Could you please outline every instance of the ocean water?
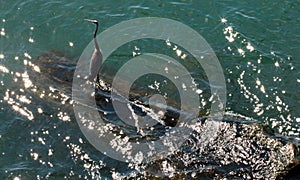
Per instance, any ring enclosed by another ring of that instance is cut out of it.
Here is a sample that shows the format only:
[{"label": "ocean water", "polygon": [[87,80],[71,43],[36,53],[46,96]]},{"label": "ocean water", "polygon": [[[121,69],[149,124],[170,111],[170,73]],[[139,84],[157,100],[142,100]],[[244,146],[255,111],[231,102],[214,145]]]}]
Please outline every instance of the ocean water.
[{"label": "ocean water", "polygon": [[[6,179],[83,178],[90,179],[99,176],[110,179],[118,174],[125,174],[134,171],[125,164],[107,157],[90,145],[81,132],[74,118],[72,107],[68,100],[63,101],[54,98],[59,94],[51,82],[47,82],[40,74],[35,77],[27,75],[28,69],[35,69],[38,75],[39,68],[34,65],[38,58],[46,51],[55,51],[62,52],[76,63],[84,49],[92,39],[94,26],[84,21],[85,18],[96,19],[100,22],[100,32],[114,25],[127,20],[143,17],[157,17],[173,19],[192,28],[205,38],[216,54],[223,69],[226,82],[227,91],[226,112],[248,117],[268,126],[281,136],[299,144],[300,134],[300,113],[299,109],[300,95],[300,1],[265,1],[250,2],[240,1],[194,1],[190,0],[174,1],[106,1],[90,1],[86,2],[76,1],[39,1],[25,0],[23,1],[0,1],[0,8],[0,128],[0,179]],[[130,43],[119,48],[111,56],[112,64],[117,64],[133,57],[133,53],[157,52],[171,54],[171,50],[162,42],[153,41],[145,39]],[[188,61],[186,65],[192,73],[200,73]],[[106,64],[107,70],[114,69],[115,65]],[[96,162],[101,162],[104,164],[96,166]]]}]

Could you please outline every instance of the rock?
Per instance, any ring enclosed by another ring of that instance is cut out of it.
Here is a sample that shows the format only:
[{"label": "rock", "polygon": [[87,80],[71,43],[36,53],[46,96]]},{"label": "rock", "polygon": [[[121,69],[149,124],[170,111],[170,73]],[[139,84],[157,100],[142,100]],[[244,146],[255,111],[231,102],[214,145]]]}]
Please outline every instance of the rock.
[{"label": "rock", "polygon": [[[55,86],[59,86],[62,89],[68,89],[70,93],[71,90],[74,71],[76,67],[76,63],[75,62],[70,60],[63,55],[63,54],[58,52],[50,51],[51,52],[46,52],[39,57],[37,61],[35,61],[35,65],[37,65],[40,69],[41,73],[42,74],[37,77],[39,78],[43,78],[48,82],[52,82]],[[37,81],[41,83],[41,80]]]},{"label": "rock", "polygon": [[248,179],[274,179],[285,176],[290,170],[299,166],[299,148],[292,143],[276,137],[274,134],[267,134],[262,125],[254,123],[247,124],[243,124],[235,122],[225,122],[215,121],[209,118],[204,121],[200,122],[194,127],[194,131],[192,135],[180,149],[177,153],[167,158],[158,160],[146,165],[145,175],[152,177],[159,175],[159,177],[172,177],[171,179],[185,178],[186,179],[197,178],[212,178],[219,179],[226,178],[233,179],[237,178]]},{"label": "rock", "polygon": [[[250,122],[242,117],[237,116],[227,115],[224,121],[208,118],[200,118],[192,127],[193,131],[190,137],[177,152],[165,158],[157,159],[144,165],[144,168],[138,176],[142,178],[151,178],[190,179],[234,179],[238,178],[245,179],[275,179],[287,177],[298,177],[300,150],[297,144],[290,142],[289,140],[278,137],[267,127],[255,122]],[[34,63],[40,67],[43,80],[49,82],[60,89],[71,93],[72,79],[76,64],[72,61],[55,52],[46,52]],[[178,114],[175,110],[164,115],[166,119],[177,118]],[[142,101],[143,97],[139,97],[139,93],[131,94],[131,100],[140,100]],[[100,97],[96,97],[98,105],[105,103],[100,92]],[[105,104],[105,107],[112,109],[112,106]]]}]

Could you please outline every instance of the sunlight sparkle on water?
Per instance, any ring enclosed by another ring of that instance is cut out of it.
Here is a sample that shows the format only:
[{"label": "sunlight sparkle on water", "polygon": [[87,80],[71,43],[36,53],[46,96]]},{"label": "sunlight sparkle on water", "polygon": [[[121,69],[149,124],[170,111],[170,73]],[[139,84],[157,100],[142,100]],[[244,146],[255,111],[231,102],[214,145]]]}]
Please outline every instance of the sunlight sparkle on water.
[{"label": "sunlight sparkle on water", "polygon": [[45,142],[43,138],[39,137],[38,140],[41,144],[45,145]]},{"label": "sunlight sparkle on water", "polygon": [[176,52],[177,56],[181,56],[182,52],[181,50],[177,49],[176,48]]},{"label": "sunlight sparkle on water", "polygon": [[197,89],[196,92],[197,94],[201,94],[203,91],[201,89]]},{"label": "sunlight sparkle on water", "polygon": [[260,91],[263,93],[267,93],[265,91],[265,87],[262,85],[261,84]]},{"label": "sunlight sparkle on water", "polygon": [[33,152],[33,149],[30,149],[30,155],[34,160],[38,160],[39,156],[39,154],[35,152]]},{"label": "sunlight sparkle on water", "polygon": [[254,47],[251,45],[252,44],[248,42],[246,47],[250,52],[254,51]]},{"label": "sunlight sparkle on water", "polygon": [[3,28],[1,28],[0,36],[1,34],[1,36],[5,36],[5,29]]},{"label": "sunlight sparkle on water", "polygon": [[31,37],[27,40],[31,43],[35,42],[33,41],[35,40]]},{"label": "sunlight sparkle on water", "polygon": [[52,156],[53,154],[53,149],[48,149],[48,156]]},{"label": "sunlight sparkle on water", "polygon": [[57,115],[58,118],[64,121],[71,121],[70,115],[69,117],[68,114],[65,112],[59,112]]},{"label": "sunlight sparkle on water", "polygon": [[0,65],[0,72],[7,73],[9,73],[9,70],[4,66]]},{"label": "sunlight sparkle on water", "polygon": [[22,79],[24,83],[24,86],[26,89],[33,86],[33,84],[31,80],[30,81],[29,76],[26,70],[22,75]]},{"label": "sunlight sparkle on water", "polygon": [[168,39],[164,42],[166,42],[167,46],[171,46],[171,43],[169,39]]},{"label": "sunlight sparkle on water", "polygon": [[[23,95],[21,95],[15,94],[15,92],[8,89],[7,90],[3,99],[5,101],[10,105],[11,105],[12,109],[17,112],[26,117],[27,117],[28,120],[33,120],[34,118],[33,114],[28,108],[23,106],[22,103],[26,103],[27,104],[31,102],[31,100]],[[15,95],[15,99],[14,97]]]},{"label": "sunlight sparkle on water", "polygon": [[[31,59],[33,58],[26,52],[25,51],[24,55],[26,58]],[[26,64],[25,63],[25,65],[26,65]]]},{"label": "sunlight sparkle on water", "polygon": [[221,18],[220,22],[221,20],[221,23],[227,23],[227,19],[225,18]]},{"label": "sunlight sparkle on water", "polygon": [[18,101],[28,104],[32,103],[31,102],[31,100],[26,97],[27,96],[21,95],[17,95],[16,98],[20,100]]},{"label": "sunlight sparkle on water", "polygon": [[[24,58],[23,63],[26,67],[27,66],[32,67],[34,71],[38,72],[39,74],[40,72],[40,68],[36,65],[32,63],[32,62],[25,59]],[[27,56],[29,56],[31,58],[28,54]]]},{"label": "sunlight sparkle on water", "polygon": [[261,56],[257,61],[258,64],[260,64],[262,59],[261,60]]},{"label": "sunlight sparkle on water", "polygon": [[237,36],[238,34],[236,31],[235,33],[232,26],[229,26],[227,27],[223,30],[223,32],[225,35],[229,35],[224,37],[230,42],[233,42]]},{"label": "sunlight sparkle on water", "polygon": [[261,85],[261,81],[257,78],[256,83],[257,85]]},{"label": "sunlight sparkle on water", "polygon": [[44,111],[40,108],[37,109],[39,114],[42,114],[43,112]]},{"label": "sunlight sparkle on water", "polygon": [[238,47],[238,51],[241,56],[245,57],[245,51],[243,49],[239,48]]},{"label": "sunlight sparkle on water", "polygon": [[167,74],[168,72],[168,67],[165,67],[164,70]]},{"label": "sunlight sparkle on water", "polygon": [[183,54],[180,58],[184,60],[187,56],[186,54]]}]

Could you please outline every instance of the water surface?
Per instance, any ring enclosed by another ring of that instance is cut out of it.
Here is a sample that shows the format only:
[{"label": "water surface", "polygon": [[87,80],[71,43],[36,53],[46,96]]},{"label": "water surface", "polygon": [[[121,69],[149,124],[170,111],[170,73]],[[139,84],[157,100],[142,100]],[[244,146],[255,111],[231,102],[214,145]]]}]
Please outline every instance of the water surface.
[{"label": "water surface", "polygon": [[[299,106],[300,98],[300,63],[299,59],[300,39],[300,1],[259,1],[255,2],[233,1],[193,1],[189,0],[175,1],[157,1],[153,2],[143,1],[118,2],[106,1],[75,2],[71,1],[38,1],[27,0],[23,1],[0,1],[0,100],[1,104],[0,115],[1,124],[0,129],[0,177],[10,179],[17,177],[23,179],[42,178],[90,178],[100,176],[110,178],[119,173],[127,174],[133,171],[126,164],[113,160],[99,152],[90,145],[80,131],[72,113],[72,106],[69,99],[61,99],[61,91],[55,89],[52,84],[39,77],[29,77],[27,72],[29,68],[36,70],[38,75],[39,68],[34,65],[37,58],[43,53],[50,50],[60,51],[75,62],[79,57],[86,46],[92,39],[93,26],[82,19],[86,18],[97,19],[100,23],[100,31],[125,20],[141,17],[162,17],[177,20],[191,27],[204,37],[216,53],[224,71],[227,85],[227,106],[226,111],[249,117],[269,126],[277,133],[295,142],[299,142],[300,126]],[[173,51],[163,42],[148,40],[141,40],[124,45],[112,54],[109,60],[113,63],[120,63],[133,57],[133,53],[158,52],[172,56]],[[185,64],[196,74],[203,71],[194,67],[192,61]],[[205,76],[198,76],[200,82],[205,86]]]}]

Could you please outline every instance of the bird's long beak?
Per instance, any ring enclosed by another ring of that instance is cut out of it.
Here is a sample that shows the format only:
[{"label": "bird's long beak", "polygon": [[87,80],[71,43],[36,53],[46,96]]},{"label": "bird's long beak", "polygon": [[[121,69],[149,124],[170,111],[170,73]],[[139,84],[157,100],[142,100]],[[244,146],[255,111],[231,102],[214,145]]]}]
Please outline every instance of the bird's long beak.
[{"label": "bird's long beak", "polygon": [[85,19],[83,19],[89,22],[91,22],[97,24],[98,24],[98,21],[97,20]]}]

